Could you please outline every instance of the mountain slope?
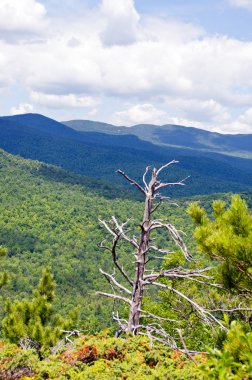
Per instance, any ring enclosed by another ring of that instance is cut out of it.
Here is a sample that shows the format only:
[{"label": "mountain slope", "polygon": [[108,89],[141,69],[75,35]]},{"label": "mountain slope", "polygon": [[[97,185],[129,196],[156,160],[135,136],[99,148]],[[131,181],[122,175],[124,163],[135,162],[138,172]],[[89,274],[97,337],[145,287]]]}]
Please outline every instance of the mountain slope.
[{"label": "mountain slope", "polygon": [[2,126],[7,124],[10,126],[21,128],[28,131],[32,128],[34,130],[51,134],[63,137],[74,137],[78,134],[71,130],[63,124],[56,121],[43,115],[37,114],[27,113],[29,114],[25,114],[10,116],[4,116],[0,118],[0,125]]},{"label": "mountain slope", "polygon": [[[106,268],[109,272],[113,269],[110,254],[99,248],[98,243],[106,238],[106,233],[99,223],[99,219],[107,219],[114,215],[120,220],[134,219],[138,232],[138,223],[141,219],[142,203],[125,199],[118,199],[108,200],[82,184],[75,183],[72,175],[68,178],[68,173],[60,172],[62,179],[59,177],[58,168],[46,165],[37,161],[27,160],[12,155],[0,149],[0,181],[1,185],[0,200],[0,243],[8,248],[8,256],[1,259],[1,271],[7,270],[10,275],[9,284],[1,290],[0,305],[0,318],[4,311],[3,303],[9,296],[13,299],[24,297],[31,293],[32,288],[38,281],[43,267],[49,266],[54,274],[57,284],[57,293],[58,297],[57,308],[63,313],[72,310],[74,306],[79,305],[82,311],[82,316],[86,323],[97,328],[106,326],[110,323],[113,304],[102,298],[97,298],[93,293],[99,289],[110,289],[99,272],[99,268]],[[170,221],[175,223],[177,217],[180,221],[180,225],[190,237],[192,224],[186,214],[183,219],[184,210],[180,208],[170,215],[173,210],[159,208],[159,213],[164,217],[170,216]],[[126,271],[130,263],[121,257]]]},{"label": "mountain slope", "polygon": [[87,120],[74,120],[63,122],[63,123],[77,131],[88,132],[92,131],[118,135],[133,134],[143,140],[149,141],[158,145],[179,147],[219,153],[223,153],[235,156],[252,158],[252,135],[242,134],[234,135],[222,134],[214,132],[210,132],[196,128],[168,124],[161,126],[146,124],[135,125],[131,127],[115,126],[104,123],[96,122],[91,122]]},{"label": "mountain slope", "polygon": [[[82,317],[87,325],[95,328],[109,326],[113,304],[106,300],[97,298],[93,293],[99,289],[110,289],[108,285],[99,273],[99,268],[103,268],[112,273],[113,269],[111,264],[110,253],[99,248],[98,243],[106,238],[106,231],[100,227],[99,219],[108,220],[113,214],[122,222],[129,219],[133,234],[137,234],[142,215],[143,206],[142,202],[117,198],[112,200],[106,199],[85,184],[81,182],[79,177],[38,161],[27,160],[0,150],[0,181],[1,185],[0,200],[0,243],[8,248],[8,256],[1,259],[1,271],[7,270],[10,274],[10,283],[1,290],[0,305],[0,317],[4,309],[3,304],[9,295],[12,299],[26,297],[38,281],[43,267],[49,266],[54,274],[57,284],[57,308],[63,314],[72,310],[74,306],[79,305],[82,311]],[[176,200],[180,207],[163,205],[158,209],[157,218],[164,218],[186,233],[185,240],[192,248],[192,239],[193,224],[186,212],[187,199]],[[129,265],[128,256],[130,251],[123,246],[120,258],[126,271]],[[212,197],[201,197],[204,206]],[[164,239],[162,244],[171,244]]]},{"label": "mountain slope", "polygon": [[[215,154],[205,153],[194,150],[161,147],[142,140],[132,134],[123,136],[103,134],[96,132],[78,132],[42,115],[27,114],[11,117],[0,118],[0,147],[11,153],[20,155],[26,158],[36,159],[47,163],[51,163],[76,173],[116,183],[124,184],[118,176],[114,176],[114,172],[119,168],[127,172],[131,176],[141,181],[141,175],[147,165],[154,165],[159,166],[175,158],[180,161],[180,166],[169,170],[169,181],[176,181],[189,175],[188,185],[182,189],[176,190],[176,195],[189,195],[231,191],[236,192],[248,190],[252,187],[252,171],[251,160],[247,160]],[[174,189],[169,193],[174,195]]]}]

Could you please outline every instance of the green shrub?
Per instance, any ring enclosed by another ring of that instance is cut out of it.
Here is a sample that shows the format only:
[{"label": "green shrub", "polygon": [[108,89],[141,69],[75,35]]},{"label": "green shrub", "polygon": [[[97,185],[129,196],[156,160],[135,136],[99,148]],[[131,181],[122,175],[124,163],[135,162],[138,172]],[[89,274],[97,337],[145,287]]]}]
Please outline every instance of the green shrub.
[{"label": "green shrub", "polygon": [[214,349],[216,350],[210,350],[210,356],[207,362],[201,368],[202,372],[205,374],[206,378],[220,380],[252,380],[252,331],[246,331],[246,328],[236,321],[232,321],[230,330],[227,332],[227,337],[223,345],[222,350]]}]

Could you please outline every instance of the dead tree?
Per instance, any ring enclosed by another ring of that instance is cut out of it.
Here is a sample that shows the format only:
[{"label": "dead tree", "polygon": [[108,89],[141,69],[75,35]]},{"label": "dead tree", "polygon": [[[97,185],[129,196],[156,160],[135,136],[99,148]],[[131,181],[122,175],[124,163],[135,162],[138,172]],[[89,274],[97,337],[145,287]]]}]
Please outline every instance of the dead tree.
[{"label": "dead tree", "polygon": [[[143,296],[147,287],[152,286],[172,291],[180,298],[187,301],[203,319],[208,323],[216,322],[222,329],[226,329],[221,323],[211,312],[206,310],[201,306],[181,292],[170,286],[158,281],[162,278],[185,278],[189,280],[208,284],[214,286],[219,286],[211,283],[211,277],[205,273],[211,268],[191,270],[187,270],[180,267],[176,268],[149,273],[146,267],[152,253],[160,257],[154,256],[154,258],[163,258],[169,251],[156,247],[153,243],[151,237],[152,232],[157,229],[165,229],[175,243],[179,248],[187,261],[191,261],[192,257],[179,233],[175,227],[169,223],[165,223],[161,220],[153,218],[153,214],[164,201],[170,202],[169,198],[160,194],[160,190],[166,188],[176,186],[183,186],[185,183],[185,179],[175,182],[161,182],[159,179],[161,172],[178,161],[173,160],[159,168],[151,170],[147,167],[143,176],[143,186],[130,178],[123,171],[119,170],[117,172],[142,193],[145,199],[145,205],[142,223],[140,225],[140,233],[138,238],[128,236],[127,225],[129,221],[121,224],[117,220],[113,215],[110,221],[99,220],[113,238],[112,245],[107,245],[104,241],[100,243],[100,247],[110,251],[112,255],[113,262],[116,269],[123,277],[126,285],[120,283],[116,278],[116,271],[112,274],[107,273],[100,269],[100,271],[108,281],[112,287],[113,293],[98,292],[96,294],[122,301],[129,305],[129,315],[128,320],[123,320],[119,318],[118,313],[112,317],[118,322],[121,331],[134,334],[144,334],[157,341],[168,343],[171,347],[176,348],[176,342],[170,335],[165,332],[160,323],[165,319],[143,310],[142,305]],[[123,240],[130,244],[134,251],[135,260],[134,263],[135,274],[133,279],[128,275],[123,267],[118,260],[117,255],[118,242]],[[157,320],[157,322],[145,325],[141,324],[141,318],[151,318]],[[147,175],[150,175],[150,180],[147,182]]]}]

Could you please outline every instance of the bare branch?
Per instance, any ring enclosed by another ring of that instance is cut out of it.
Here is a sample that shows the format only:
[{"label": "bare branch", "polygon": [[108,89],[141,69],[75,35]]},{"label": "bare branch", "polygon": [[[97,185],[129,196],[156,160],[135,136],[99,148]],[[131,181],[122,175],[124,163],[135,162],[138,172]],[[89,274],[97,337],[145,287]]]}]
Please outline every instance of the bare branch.
[{"label": "bare branch", "polygon": [[184,186],[185,184],[184,182],[191,176],[188,176],[183,179],[177,182],[165,183],[161,183],[157,186],[156,186],[155,190],[158,190],[162,188],[174,186]]},{"label": "bare branch", "polygon": [[[171,273],[160,272],[155,274],[145,276],[145,280],[146,279],[148,280],[144,282],[144,285],[152,285],[154,281],[158,279],[163,277],[170,278],[180,278],[189,280],[195,282],[205,285],[215,287],[220,289],[224,289],[222,285],[209,282],[202,280],[197,279],[185,274]],[[160,257],[160,259],[165,259],[161,257]]]},{"label": "bare branch", "polygon": [[[161,317],[147,311],[141,310],[141,317],[144,318],[151,318],[156,319],[160,321],[166,321],[179,323],[180,322],[174,319],[167,318]],[[143,315],[144,314],[146,315]]]},{"label": "bare branch", "polygon": [[116,312],[112,312],[112,316],[113,320],[115,320],[118,324],[120,328],[117,332],[116,331],[115,337],[119,337],[120,336],[122,332],[127,332],[127,329],[128,323],[125,319],[119,318],[118,311],[115,313]]},{"label": "bare branch", "polygon": [[126,241],[131,244],[134,248],[138,249],[139,248],[139,244],[138,244],[136,239],[133,237],[134,238],[129,238],[126,234],[123,229],[127,224],[130,220],[129,218],[126,222],[125,222],[120,225],[117,220],[114,216],[112,216],[112,220],[115,225],[117,229],[117,234],[119,235],[120,233],[120,238],[124,239]]},{"label": "bare branch", "polygon": [[195,280],[195,279],[191,277],[198,277],[209,280],[213,278],[210,276],[204,275],[203,273],[213,268],[209,267],[206,268],[194,270],[182,270],[181,268],[177,268],[169,270],[164,270],[158,273],[154,273],[149,275],[144,275],[144,280],[148,280],[148,284],[149,282],[150,281],[154,281],[159,278],[165,277],[176,278],[185,278],[193,280]]},{"label": "bare branch", "polygon": [[123,331],[126,331],[127,327],[127,321],[125,319],[121,318],[119,318],[118,310],[115,314],[115,312],[112,313],[113,321],[114,319],[117,323],[118,321],[119,326],[121,327]]},{"label": "bare branch", "polygon": [[192,257],[187,248],[183,240],[174,226],[170,224],[165,224],[158,221],[155,221],[151,223],[150,231],[158,228],[163,228],[167,229],[171,236],[173,240],[176,244],[180,248],[184,255],[186,259],[186,260],[191,261],[192,259]]},{"label": "bare branch", "polygon": [[161,199],[157,204],[154,204],[156,205],[152,208],[150,213],[152,214],[153,213],[157,210],[159,206],[163,203]]},{"label": "bare branch", "polygon": [[101,269],[99,269],[100,273],[104,275],[107,278],[110,283],[112,282],[114,285],[128,294],[131,295],[132,292],[122,285],[117,281],[116,280],[113,276],[114,275],[111,275],[105,272]]},{"label": "bare branch", "polygon": [[208,311],[206,310],[188,297],[184,294],[172,287],[156,282],[155,283],[153,282],[155,285],[164,289],[167,289],[173,292],[178,295],[182,298],[189,302],[204,320],[208,323],[212,322],[210,321],[217,323],[223,330],[227,330],[227,328],[216,318]]},{"label": "bare branch", "polygon": [[158,192],[157,194],[155,194],[153,199],[159,199],[159,203],[161,204],[165,202],[167,204],[171,206],[174,206],[179,207],[179,204],[175,202],[171,201],[170,202],[170,197],[160,195]]},{"label": "bare branch", "polygon": [[148,189],[148,186],[146,180],[146,176],[150,168],[150,166],[147,166],[145,172],[143,176],[143,182],[145,186],[145,191],[149,190]]},{"label": "bare branch", "polygon": [[192,281],[200,283],[206,285],[214,287],[221,289],[223,289],[223,286],[219,284],[212,283],[204,281],[189,277],[186,278]]},{"label": "bare branch", "polygon": [[247,311],[252,312],[252,308],[243,308],[237,307],[239,308],[227,309],[210,309],[212,310],[208,309],[207,311],[212,312],[228,312],[226,313],[230,312],[233,313],[231,312],[242,311]]},{"label": "bare branch", "polygon": [[165,202],[167,204],[173,206],[179,207],[178,203],[171,201],[170,202],[170,198],[169,196],[165,196],[161,195],[159,192],[154,194],[152,199],[154,200],[157,199],[160,201],[156,204],[157,205],[153,207],[154,210],[150,212],[152,213],[163,203]]},{"label": "bare branch", "polygon": [[[112,254],[113,261],[115,265],[117,268],[128,282],[131,285],[133,285],[133,281],[132,281],[119,263],[116,256],[116,248],[121,236],[121,233],[118,234],[109,227],[106,221],[100,220],[100,221],[110,233],[114,238],[112,244],[112,246],[110,250]],[[105,248],[107,249],[106,246]]]},{"label": "bare branch", "polygon": [[135,181],[128,177],[123,171],[119,170],[117,170],[117,173],[122,175],[129,183],[130,181],[130,184],[134,186],[144,194],[146,195],[146,193],[144,189],[143,189],[141,185],[140,185]]},{"label": "bare branch", "polygon": [[149,251],[150,250],[163,254],[170,254],[175,252],[169,251],[171,250],[161,249],[153,245],[150,245],[149,247]]},{"label": "bare branch", "polygon": [[173,165],[174,164],[179,162],[180,161],[173,160],[169,162],[159,168],[156,173],[157,177],[160,173],[160,172],[169,166]]},{"label": "bare branch", "polygon": [[96,295],[100,295],[106,297],[114,299],[117,299],[129,304],[130,306],[131,304],[131,300],[129,300],[129,299],[122,296],[116,294],[112,294],[103,292],[96,292]]},{"label": "bare branch", "polygon": [[[135,326],[135,330],[137,330],[139,335],[143,335],[147,336],[152,340],[158,341],[164,344],[168,344],[172,349],[177,349],[177,345],[173,337],[164,330],[160,324],[156,323],[155,323],[150,324],[146,325],[148,326],[142,325]],[[144,333],[140,330],[144,330],[147,332],[145,333]]]},{"label": "bare branch", "polygon": [[193,361],[195,365],[198,365],[197,361],[195,360],[188,350],[184,340],[182,334],[181,330],[177,328],[178,329],[176,329],[179,335],[182,345],[183,345],[185,354],[188,356],[191,361]]},{"label": "bare branch", "polygon": [[99,222],[103,224],[107,230],[112,236],[117,237],[117,235],[109,226],[105,220],[103,220],[99,219]]},{"label": "bare branch", "polygon": [[146,259],[146,265],[149,261],[156,260],[171,260],[171,258],[169,257],[153,256],[151,257],[149,257],[147,261]]},{"label": "bare branch", "polygon": [[66,342],[72,342],[70,343],[74,342],[69,338],[79,336],[81,332],[81,330],[75,330],[71,331],[65,330],[61,330],[59,331],[65,334],[67,334],[64,339],[65,339]]},{"label": "bare branch", "polygon": [[111,249],[113,260],[115,265],[124,277],[128,282],[131,285],[133,285],[133,281],[132,281],[124,270],[122,266],[119,263],[116,257],[116,246],[119,239],[118,237],[118,239],[114,239],[113,243],[112,250]]}]

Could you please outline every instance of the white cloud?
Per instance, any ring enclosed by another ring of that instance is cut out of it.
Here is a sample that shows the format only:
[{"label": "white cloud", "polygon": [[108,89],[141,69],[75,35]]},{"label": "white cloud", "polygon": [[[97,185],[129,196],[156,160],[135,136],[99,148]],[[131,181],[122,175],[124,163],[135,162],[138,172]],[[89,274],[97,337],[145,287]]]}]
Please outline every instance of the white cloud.
[{"label": "white cloud", "polygon": [[36,34],[42,31],[43,27],[45,27],[44,18],[46,14],[46,10],[44,6],[39,2],[35,0],[1,0],[0,5],[0,26],[1,38],[14,42],[20,40],[24,39],[28,35]]},{"label": "white cloud", "polygon": [[252,127],[252,108],[247,109],[241,116],[240,114],[239,120],[244,123],[249,124],[251,125],[251,129]]},{"label": "white cloud", "polygon": [[174,44],[173,40],[142,40],[129,46],[114,46],[109,49],[104,48],[96,41],[89,42],[82,40],[83,44],[70,51],[61,40],[53,41],[45,46],[37,48],[33,71],[28,77],[31,85],[45,91],[47,87],[51,92],[61,93],[65,88],[66,93],[73,92],[93,91],[118,96],[135,96],[149,100],[150,96],[168,95],[178,97],[195,98],[195,94],[201,100],[215,99],[215,101],[224,105],[247,106],[251,99],[251,95],[247,96],[252,88],[252,43],[222,38],[207,38],[203,40],[195,40]]},{"label": "white cloud", "polygon": [[134,42],[137,40],[138,30],[138,24],[140,17],[135,8],[133,0],[102,0],[101,9],[102,14],[105,20],[105,27],[101,34],[102,40],[104,44],[108,46],[115,45],[126,45]]},{"label": "white cloud", "polygon": [[88,113],[88,116],[92,118],[97,115],[98,111],[98,109],[96,108],[91,109]]},{"label": "white cloud", "polygon": [[[194,108],[193,114],[178,116],[174,116],[167,112],[154,106],[149,103],[132,105],[128,105],[124,110],[115,112],[110,121],[112,124],[131,126],[138,124],[146,124],[163,125],[167,124],[178,125],[197,128],[214,132],[235,134],[240,133],[252,133],[252,108],[247,109],[244,113],[233,119],[231,117],[224,109],[213,101],[206,102],[202,102],[191,101],[184,105],[188,110],[191,103],[192,110]],[[202,119],[198,116],[203,112],[204,117]],[[210,115],[208,119],[206,115]],[[210,117],[212,113],[212,118]]]},{"label": "white cloud", "polygon": [[129,106],[128,108],[122,111],[119,111],[114,114],[112,120],[115,124],[131,126],[135,124],[163,124],[168,120],[168,116],[166,112],[160,109],[155,108],[152,104],[147,103],[143,104],[138,104]]},{"label": "white cloud", "polygon": [[[103,0],[98,7],[81,12],[75,17],[63,18],[47,15],[45,6],[34,0],[0,0],[0,32],[6,40],[0,40],[0,88],[15,83],[24,88],[26,93],[31,93],[31,99],[23,101],[50,108],[59,109],[71,108],[77,110],[87,106],[96,113],[99,99],[107,99],[104,103],[116,100],[118,112],[113,116],[122,124],[149,123],[179,123],[211,129],[227,130],[229,122],[232,128],[248,128],[244,120],[238,118],[233,125],[229,114],[237,114],[240,108],[249,108],[252,103],[252,41],[243,41],[223,36],[208,36],[201,28],[190,23],[169,19],[147,16],[136,11],[133,0]],[[44,43],[32,38],[27,38],[24,44],[20,44],[24,35],[34,36],[39,33]],[[127,101],[130,105],[124,108],[120,105]]]},{"label": "white cloud", "polygon": [[13,70],[11,67],[12,60],[11,55],[11,50],[10,50],[3,45],[0,40],[0,88],[8,87],[14,80]]},{"label": "white cloud", "polygon": [[210,124],[220,124],[226,122],[230,120],[230,116],[227,109],[213,99],[204,100],[196,99],[187,99],[189,100],[181,99],[176,99],[175,101],[172,99],[167,99],[167,104],[173,106],[178,112],[180,114],[185,118],[193,121],[202,122]]},{"label": "white cloud", "polygon": [[244,8],[249,10],[252,11],[252,0],[229,0],[229,2],[230,4],[235,6],[238,7]]},{"label": "white cloud", "polygon": [[[104,0],[102,6],[107,10],[107,14],[96,9],[88,19],[71,22],[63,25],[55,23],[50,25],[50,35],[46,44],[35,43],[13,49],[13,61],[14,75],[18,74],[28,87],[37,92],[55,95],[81,94],[86,93],[108,96],[135,97],[142,102],[150,102],[152,97],[165,96],[188,100],[197,98],[202,102],[207,102],[211,99],[222,106],[247,106],[251,104],[252,80],[252,43],[240,41],[223,37],[204,37],[202,30],[191,24],[155,18],[143,18],[143,22],[138,25],[139,39],[132,41],[130,45],[112,45],[108,48],[103,46],[100,37],[104,27],[104,23],[99,21],[107,17],[108,23],[112,16],[116,18],[119,14],[134,14],[133,1]],[[118,27],[113,34],[118,36],[123,28]],[[20,57],[18,63],[14,61],[16,56]],[[14,72],[19,65],[19,72]],[[112,5],[116,2],[115,11]]]},{"label": "white cloud", "polygon": [[175,46],[179,43],[185,43],[190,41],[194,39],[197,39],[207,34],[206,33],[203,28],[197,25],[187,22],[183,22],[178,20],[157,18],[158,17],[145,16],[142,21],[142,32],[144,33],[145,39],[151,41],[155,42],[162,41],[171,44]]},{"label": "white cloud", "polygon": [[229,133],[248,133],[252,134],[252,108],[249,108],[243,113],[233,121],[233,122],[226,126],[223,127],[226,128]]},{"label": "white cloud", "polygon": [[10,113],[13,115],[21,114],[30,113],[34,111],[34,106],[28,103],[20,103],[16,108],[15,106],[11,108]]},{"label": "white cloud", "polygon": [[59,95],[47,94],[36,92],[32,92],[31,95],[31,99],[33,102],[43,106],[45,106],[49,108],[75,108],[92,107],[96,106],[99,102],[99,99],[94,97],[88,96],[78,96],[73,94],[63,95]]},{"label": "white cloud", "polygon": [[229,122],[224,122],[216,126],[215,125],[214,131],[216,131],[222,133],[239,134],[243,133],[247,133],[252,134],[252,108],[248,108],[248,109],[236,117],[232,119],[230,118]]},{"label": "white cloud", "polygon": [[146,124],[163,125],[167,124],[187,126],[216,131],[218,131],[218,127],[212,127],[208,125],[208,128],[206,128],[205,123],[197,120],[193,120],[189,118],[183,117],[172,116],[167,112],[163,110],[156,107],[149,103],[144,104],[128,105],[128,107],[121,111],[115,112],[110,121],[112,123],[117,125],[121,125],[132,126],[138,124]]},{"label": "white cloud", "polygon": [[[1,71],[0,74],[0,89],[8,87],[8,86],[11,85],[11,81],[12,83],[11,77],[6,74],[5,72]],[[0,66],[1,68],[1,64]]]}]

